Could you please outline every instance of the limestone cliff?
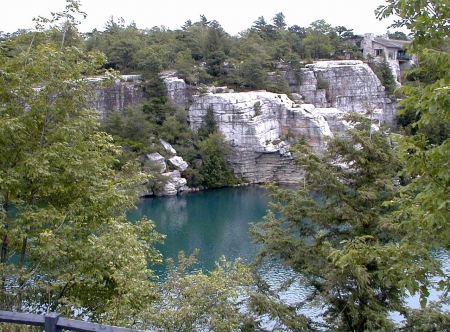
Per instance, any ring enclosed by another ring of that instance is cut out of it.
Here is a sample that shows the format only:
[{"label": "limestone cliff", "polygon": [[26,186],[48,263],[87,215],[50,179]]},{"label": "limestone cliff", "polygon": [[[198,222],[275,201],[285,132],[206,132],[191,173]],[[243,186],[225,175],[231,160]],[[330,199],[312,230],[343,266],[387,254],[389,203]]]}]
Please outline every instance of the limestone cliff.
[{"label": "limestone cliff", "polygon": [[232,149],[229,161],[235,172],[236,176],[244,178],[255,184],[269,180],[285,183],[296,183],[302,178],[302,174],[298,166],[292,162],[292,157],[289,151],[289,138],[296,137],[303,137],[312,146],[319,148],[323,147],[325,137],[331,135],[330,128],[324,117],[316,112],[313,105],[296,105],[286,95],[260,91],[242,93],[223,93],[194,96],[194,101],[189,110],[191,128],[195,131],[199,128],[208,109],[212,109],[220,131],[224,134]]},{"label": "limestone cliff", "polygon": [[289,83],[291,92],[300,94],[303,98],[304,102],[313,104],[319,108],[336,108],[342,111],[358,111],[362,112],[368,109],[372,110],[376,109],[383,110],[383,117],[380,121],[391,123],[394,121],[396,110],[396,104],[388,98],[380,81],[368,65],[360,61],[323,61],[308,65],[299,72],[286,72],[285,77]]},{"label": "limestone cliff", "polygon": [[[236,176],[246,179],[253,183],[259,183],[269,180],[284,183],[296,183],[303,178],[302,172],[294,162],[289,150],[290,144],[296,139],[301,138],[318,150],[324,147],[326,137],[346,129],[346,125],[341,119],[342,115],[350,111],[366,112],[367,109],[374,110],[375,119],[381,122],[393,123],[396,112],[396,104],[387,97],[379,80],[370,68],[360,61],[325,61],[308,65],[299,72],[285,71],[285,77],[289,83],[292,94],[300,97],[294,102],[285,95],[261,91],[237,93],[215,93],[214,89],[209,89],[207,93],[195,95],[188,98],[185,84],[182,80],[170,75],[164,76],[169,97],[176,106],[188,107],[188,101],[192,100],[189,110],[189,119],[192,130],[198,130],[208,109],[212,109],[220,131],[224,134],[232,149],[228,160],[234,170]],[[97,91],[98,99],[94,107],[98,109],[101,117],[105,116],[111,109],[123,110],[128,105],[141,102],[144,96],[140,87],[134,83],[124,81],[102,91]]]}]

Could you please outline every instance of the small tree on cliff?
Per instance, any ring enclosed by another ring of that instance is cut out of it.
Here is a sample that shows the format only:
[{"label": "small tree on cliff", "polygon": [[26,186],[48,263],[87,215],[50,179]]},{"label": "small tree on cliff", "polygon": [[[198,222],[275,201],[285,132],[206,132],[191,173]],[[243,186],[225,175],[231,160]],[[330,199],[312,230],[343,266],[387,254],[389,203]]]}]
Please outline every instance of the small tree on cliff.
[{"label": "small tree on cliff", "polygon": [[204,140],[200,144],[200,152],[203,162],[202,168],[200,173],[203,177],[203,182],[206,187],[213,188],[234,185],[235,180],[233,172],[228,165],[226,160],[226,156],[229,152],[229,147],[223,134],[217,131],[212,133]]},{"label": "small tree on cliff", "polygon": [[204,140],[204,139],[208,138],[209,135],[218,131],[218,128],[216,120],[215,120],[213,108],[211,106],[209,107],[208,107],[205,115],[203,118],[202,123],[198,131],[198,136],[200,140]]}]

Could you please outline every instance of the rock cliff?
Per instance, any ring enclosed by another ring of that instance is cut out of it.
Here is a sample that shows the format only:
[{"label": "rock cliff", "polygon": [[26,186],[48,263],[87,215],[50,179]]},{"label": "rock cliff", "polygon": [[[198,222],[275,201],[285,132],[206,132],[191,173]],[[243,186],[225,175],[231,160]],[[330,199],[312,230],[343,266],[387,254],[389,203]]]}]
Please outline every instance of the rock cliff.
[{"label": "rock cliff", "polygon": [[396,103],[392,101],[386,95],[383,87],[380,81],[368,65],[360,61],[355,60],[353,61],[323,61],[308,65],[298,73],[286,71],[285,77],[289,84],[291,92],[300,94],[303,98],[304,102],[313,104],[319,108],[336,108],[342,111],[357,111],[362,112],[368,109],[372,110],[376,109],[383,110],[383,117],[380,121],[391,123],[394,121],[396,110]]},{"label": "rock cliff", "polygon": [[[116,80],[113,85],[106,87],[96,87],[94,93],[94,97],[90,105],[99,112],[100,119],[108,116],[109,113],[115,110],[118,110],[123,113],[127,106],[137,105],[143,102],[145,98],[144,91],[141,85],[141,75],[124,75],[121,80]],[[175,106],[184,107],[188,106],[188,101],[186,89],[186,84],[183,80],[176,77],[172,77],[170,75],[162,76],[167,88],[167,96]],[[95,81],[99,79],[91,79]]]},{"label": "rock cliff", "polygon": [[127,106],[136,105],[142,102],[144,98],[144,91],[138,84],[137,86],[135,79],[131,79],[127,82],[126,78],[123,80],[117,80],[113,85],[106,87],[101,87],[103,88],[96,87],[94,93],[94,97],[91,102],[91,106],[96,109],[99,113],[100,118],[104,118],[108,116],[109,113],[115,110],[119,110],[122,114]]},{"label": "rock cliff", "polygon": [[[212,109],[220,131],[224,134],[232,149],[228,160],[234,170],[236,176],[246,179],[253,183],[259,183],[269,180],[284,183],[296,183],[304,178],[300,169],[295,163],[289,151],[290,145],[294,140],[302,138],[319,151],[324,146],[326,137],[345,130],[347,125],[341,120],[342,115],[350,111],[366,112],[368,108],[374,112],[375,118],[380,122],[393,123],[396,112],[396,103],[387,98],[382,85],[370,67],[360,61],[325,61],[308,65],[299,72],[287,71],[284,74],[293,95],[297,96],[295,103],[285,95],[261,91],[238,93],[219,93],[214,89],[209,89],[207,93],[195,95],[188,98],[184,81],[168,74],[163,77],[167,87],[168,96],[177,107],[188,107],[188,101],[192,100],[189,110],[189,119],[191,127],[194,131],[198,130],[208,109]],[[97,91],[97,100],[94,106],[103,118],[112,109],[124,110],[127,105],[140,103],[144,96],[139,86],[125,81],[116,83],[113,87]],[[179,172],[165,175],[173,179],[176,185],[165,188],[167,193],[173,194],[177,191],[186,189],[179,177]],[[174,166],[180,167],[179,159],[168,161]]]},{"label": "rock cliff", "polygon": [[284,183],[297,183],[302,177],[302,173],[297,165],[292,161],[292,157],[289,151],[289,142],[293,137],[303,138],[311,145],[319,149],[323,146],[325,137],[331,135],[330,127],[322,115],[314,111],[314,105],[296,105],[286,95],[260,91],[242,93],[228,93],[208,94],[194,97],[194,101],[189,110],[191,128],[195,131],[199,128],[208,109],[212,109],[220,131],[224,134],[232,149],[229,161],[235,172],[236,176],[244,178],[253,183],[259,183],[269,180]]}]

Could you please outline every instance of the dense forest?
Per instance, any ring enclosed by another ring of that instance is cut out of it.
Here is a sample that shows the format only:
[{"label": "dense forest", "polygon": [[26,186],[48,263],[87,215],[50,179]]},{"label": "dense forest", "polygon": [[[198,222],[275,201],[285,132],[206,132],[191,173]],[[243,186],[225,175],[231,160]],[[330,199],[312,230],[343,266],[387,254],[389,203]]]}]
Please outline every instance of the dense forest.
[{"label": "dense forest", "polygon": [[[315,21],[308,27],[286,27],[281,11],[268,23],[260,16],[250,28],[236,37],[229,36],[216,21],[208,21],[205,16],[174,31],[157,28],[142,30],[111,18],[103,30],[82,34],[77,31],[78,17],[84,17],[79,0],[68,0],[65,11],[36,19],[36,30],[1,35],[0,48],[0,309],[36,313],[57,311],[68,317],[146,330],[169,331],[447,331],[450,321],[448,292],[450,274],[434,256],[432,250],[449,250],[450,217],[449,126],[450,54],[448,50],[450,30],[450,1],[388,0],[375,12],[378,19],[395,16],[394,28],[408,27],[412,38],[409,51],[417,55],[421,63],[408,73],[409,82],[399,89],[401,133],[389,136],[385,131],[372,132],[370,120],[358,114],[348,114],[346,121],[353,124],[343,137],[331,137],[323,154],[317,155],[301,141],[291,151],[308,176],[299,190],[268,186],[273,200],[264,222],[253,225],[252,236],[262,249],[251,267],[222,259],[211,272],[191,270],[196,258],[181,253],[177,262],[168,261],[168,280],[157,283],[152,268],[164,259],[154,246],[165,239],[146,218],[132,224],[126,220],[126,211],[132,209],[143,184],[156,186],[157,176],[141,157],[152,150],[151,137],[163,137],[175,146],[194,167],[189,176],[190,184],[214,187],[236,183],[225,161],[227,146],[210,113],[197,134],[189,130],[186,110],[173,107],[168,101],[159,72],[174,68],[191,86],[226,85],[238,90],[263,89],[288,93],[286,85],[276,74],[281,65],[295,70],[314,59],[360,58],[360,53],[347,42],[353,31],[344,27],[332,27],[324,21]],[[143,74],[147,98],[144,104],[129,109],[123,115],[115,111],[101,123],[96,112],[88,106],[93,84],[108,84],[120,74]],[[272,289],[259,277],[257,266],[275,258],[293,270],[292,282],[309,286],[304,302],[288,305],[279,297],[281,289]],[[322,310],[321,319],[303,314],[305,302]],[[405,299],[412,295],[419,295],[422,308],[409,309]],[[428,304],[430,288],[440,288],[443,297]],[[85,77],[102,74],[106,80],[92,83]],[[403,314],[403,322],[391,321],[390,312]],[[0,330],[34,330],[2,324]],[[391,36],[405,38],[399,32]]]}]

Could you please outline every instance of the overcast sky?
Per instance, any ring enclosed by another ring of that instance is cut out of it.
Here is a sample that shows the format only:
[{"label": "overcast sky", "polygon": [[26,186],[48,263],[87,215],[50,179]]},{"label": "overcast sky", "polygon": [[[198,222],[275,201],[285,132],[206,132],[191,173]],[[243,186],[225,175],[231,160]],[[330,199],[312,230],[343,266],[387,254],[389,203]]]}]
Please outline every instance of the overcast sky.
[{"label": "overcast sky", "polygon": [[[122,17],[127,24],[134,21],[138,28],[144,29],[162,25],[172,30],[179,29],[189,18],[194,22],[198,21],[201,14],[205,15],[208,20],[217,20],[228,34],[234,35],[250,27],[259,16],[263,16],[268,23],[277,13],[281,12],[285,15],[287,26],[295,24],[306,28],[313,21],[323,19],[333,26],[344,26],[358,34],[369,33],[382,34],[386,32],[391,21],[387,20],[379,21],[375,18],[374,11],[379,5],[385,4],[385,0],[251,0],[147,0],[81,0],[82,10],[88,14],[87,20],[83,20],[80,30],[86,32],[96,29],[103,30],[109,17],[113,16],[115,20]],[[0,31],[9,32],[33,27],[32,18],[39,16],[49,17],[50,12],[62,11],[67,3],[63,0],[0,0]]]}]

